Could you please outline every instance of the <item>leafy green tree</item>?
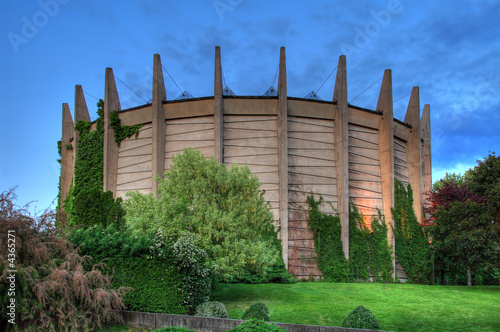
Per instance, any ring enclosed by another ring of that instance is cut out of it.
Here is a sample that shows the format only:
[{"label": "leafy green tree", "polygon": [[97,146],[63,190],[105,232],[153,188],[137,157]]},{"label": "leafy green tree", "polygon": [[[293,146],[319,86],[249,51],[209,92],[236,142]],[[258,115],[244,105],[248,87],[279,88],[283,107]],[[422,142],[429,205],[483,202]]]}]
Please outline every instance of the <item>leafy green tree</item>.
[{"label": "leafy green tree", "polygon": [[[467,273],[467,284],[472,285],[472,272],[477,271],[483,273],[492,270],[493,266],[499,267],[500,255],[499,203],[500,199],[500,159],[493,154],[478,162],[478,166],[466,172],[464,176],[451,174],[435,183],[429,197],[429,204],[426,209],[429,216],[429,223],[437,260],[437,264],[443,284],[449,278],[453,283],[457,283],[460,275]],[[484,278],[480,274],[476,274],[480,280]]]},{"label": "leafy green tree", "polygon": [[495,242],[494,230],[490,214],[485,212],[485,205],[468,199],[466,202],[452,202],[449,209],[441,207],[434,212],[436,223],[432,230],[434,245],[437,251],[443,253],[452,263],[464,265],[467,269],[467,282],[469,286],[472,284],[471,269],[487,262],[494,262],[498,257],[499,249]]},{"label": "leafy green tree", "polygon": [[137,192],[131,192],[125,206],[127,214],[127,223],[134,232],[143,233],[162,229],[165,234],[182,234],[189,232],[199,235],[200,243],[209,256],[215,270],[223,279],[229,280],[245,268],[255,272],[265,271],[280,258],[276,234],[273,224],[273,216],[259,189],[260,184],[257,177],[252,175],[248,167],[233,166],[228,170],[225,165],[217,162],[214,158],[207,159],[196,149],[185,149],[183,153],[174,157],[171,169],[165,172],[163,180],[159,180],[158,191],[160,198],[155,198],[152,194],[144,195]]}]

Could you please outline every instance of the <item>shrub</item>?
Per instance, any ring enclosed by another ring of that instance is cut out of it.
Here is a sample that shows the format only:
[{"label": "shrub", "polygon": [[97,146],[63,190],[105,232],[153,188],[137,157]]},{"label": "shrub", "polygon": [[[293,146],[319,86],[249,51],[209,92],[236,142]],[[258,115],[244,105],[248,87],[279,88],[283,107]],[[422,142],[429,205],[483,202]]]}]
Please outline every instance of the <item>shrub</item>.
[{"label": "shrub", "polygon": [[[114,323],[123,321],[116,309],[125,309],[122,299],[125,288],[113,289],[109,277],[101,272],[102,265],[91,265],[86,268],[89,257],[79,255],[68,240],[56,232],[54,225],[55,216],[50,212],[36,218],[30,216],[26,209],[18,209],[13,202],[17,198],[12,190],[0,194],[0,268],[2,272],[0,276],[0,318],[0,331],[13,327],[25,331],[37,331],[41,330],[56,331],[91,331],[105,323]],[[8,322],[7,305],[15,299],[15,325]],[[15,279],[15,292],[10,292],[12,279]],[[14,247],[14,253],[6,249]],[[6,243],[16,245],[12,247]]]},{"label": "shrub", "polygon": [[260,184],[258,178],[250,172],[249,168],[234,165],[229,169],[222,163],[217,162],[214,158],[206,159],[199,150],[185,149],[183,153],[173,157],[171,168],[164,174],[164,180],[159,180],[158,188],[159,200],[151,195],[143,195],[137,192],[131,192],[127,194],[130,198],[125,204],[127,215],[127,224],[137,233],[162,230],[166,233],[178,235],[188,232],[198,234],[202,240],[201,244],[218,275],[227,281],[237,275],[246,268],[255,273],[264,272],[277,261],[281,259],[276,243],[277,236],[273,223],[273,215],[268,208],[268,204],[259,190]]},{"label": "shrub", "polygon": [[359,306],[351,312],[345,319],[342,324],[342,327],[367,329],[378,330],[379,326],[377,320],[371,312],[371,311],[366,308],[362,306]]},{"label": "shrub", "polygon": [[281,332],[285,332],[286,330],[275,325],[274,324],[266,323],[264,321],[256,319],[252,319],[228,331],[242,332],[251,331],[268,331]]},{"label": "shrub", "polygon": [[195,314],[195,316],[209,317],[218,318],[227,318],[229,317],[226,309],[223,303],[215,301],[208,301],[210,302],[205,302],[197,306]]},{"label": "shrub", "polygon": [[246,320],[254,318],[257,319],[265,321],[270,321],[270,314],[268,309],[266,305],[262,302],[258,301],[251,305],[249,309],[244,313],[241,319]]}]

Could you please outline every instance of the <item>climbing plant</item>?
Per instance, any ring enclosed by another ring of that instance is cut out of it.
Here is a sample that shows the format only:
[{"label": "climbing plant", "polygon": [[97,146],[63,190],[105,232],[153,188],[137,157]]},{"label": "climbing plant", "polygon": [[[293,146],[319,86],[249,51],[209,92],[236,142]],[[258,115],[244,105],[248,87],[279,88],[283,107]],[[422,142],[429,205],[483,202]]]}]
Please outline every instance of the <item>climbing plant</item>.
[{"label": "climbing plant", "polygon": [[91,130],[93,124],[82,120],[78,121],[74,128],[79,132],[78,151],[75,162],[74,177],[74,183],[64,203],[65,210],[69,215],[69,223],[73,226],[82,226],[87,227],[95,225],[107,226],[114,223],[119,228],[124,222],[124,213],[121,207],[121,198],[114,200],[111,191],[103,192],[103,154],[104,132],[104,115],[103,108],[104,102],[99,99],[97,111],[98,117],[94,124],[95,128]]},{"label": "climbing plant", "polygon": [[413,207],[413,191],[409,183],[406,189],[404,184],[395,178],[395,203],[392,211],[394,222],[395,250],[396,259],[408,274],[409,282],[427,284],[431,281],[431,254],[426,233],[417,220]]},{"label": "climbing plant", "polygon": [[319,208],[323,201],[321,196],[317,202],[311,194],[307,199],[310,208],[309,213],[309,225],[314,234],[315,248],[318,266],[326,280],[341,282],[361,282],[367,280],[371,277],[378,281],[389,281],[393,272],[391,250],[387,240],[387,227],[381,214],[377,218],[373,218],[370,230],[362,215],[354,204],[350,203],[349,224],[349,260],[345,258],[342,246],[340,218],[336,215],[327,214],[320,212]]},{"label": "climbing plant", "polygon": [[137,139],[139,133],[139,129],[144,125],[140,124],[131,126],[125,126],[121,125],[121,121],[119,116],[117,112],[113,111],[110,115],[110,122],[111,126],[114,130],[115,141],[120,148],[121,141],[134,135]]}]

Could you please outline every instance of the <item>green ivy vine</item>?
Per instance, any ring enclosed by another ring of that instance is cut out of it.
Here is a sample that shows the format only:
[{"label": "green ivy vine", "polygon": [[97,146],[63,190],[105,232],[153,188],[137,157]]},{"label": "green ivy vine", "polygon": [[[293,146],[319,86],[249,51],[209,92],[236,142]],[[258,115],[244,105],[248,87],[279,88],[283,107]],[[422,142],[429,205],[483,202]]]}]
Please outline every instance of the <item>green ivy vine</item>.
[{"label": "green ivy vine", "polygon": [[381,214],[372,220],[371,229],[365,224],[364,219],[354,204],[350,203],[349,224],[349,260],[345,259],[342,247],[340,218],[336,215],[331,215],[320,212],[319,207],[323,202],[322,196],[317,202],[311,194],[307,199],[310,208],[309,213],[309,225],[314,235],[315,247],[318,267],[322,272],[325,280],[340,282],[365,282],[371,277],[376,281],[391,281],[393,269],[392,262],[392,249],[387,242],[387,227]]},{"label": "green ivy vine", "polygon": [[394,222],[395,249],[396,259],[408,274],[409,282],[416,283],[429,284],[431,277],[431,253],[428,242],[428,238],[423,228],[418,222],[413,207],[413,191],[409,183],[406,189],[404,184],[395,178],[395,205],[392,211]]},{"label": "green ivy vine", "polygon": [[104,113],[103,108],[104,102],[99,99],[97,112],[98,117],[95,123],[95,130],[91,130],[92,124],[82,120],[78,121],[74,128],[79,131],[78,152],[75,162],[74,177],[74,183],[71,187],[67,197],[64,202],[65,211],[69,214],[69,223],[72,227],[77,226],[89,227],[95,225],[99,225],[106,227],[112,224],[120,228],[124,223],[124,212],[121,206],[122,198],[114,199],[111,191],[103,192],[103,154],[104,132]]},{"label": "green ivy vine", "polygon": [[139,133],[139,129],[144,125],[140,124],[131,126],[122,126],[121,121],[117,112],[113,111],[110,115],[110,123],[112,128],[114,129],[115,141],[120,148],[121,142],[122,141],[127,138],[131,137],[134,134],[136,139]]}]

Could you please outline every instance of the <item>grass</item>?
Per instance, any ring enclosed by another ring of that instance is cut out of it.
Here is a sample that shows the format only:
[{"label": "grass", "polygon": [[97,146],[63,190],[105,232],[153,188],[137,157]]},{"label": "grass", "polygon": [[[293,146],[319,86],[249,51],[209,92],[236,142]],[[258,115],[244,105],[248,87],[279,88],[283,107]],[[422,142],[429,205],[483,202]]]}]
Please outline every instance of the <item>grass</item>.
[{"label": "grass", "polygon": [[496,286],[473,287],[455,286],[433,286],[402,284],[350,283],[303,282],[294,284],[260,284],[256,285],[238,284],[223,284],[211,295],[211,300],[223,302],[227,308],[230,318],[239,319],[248,307],[256,301],[263,301],[269,308],[272,321],[288,323],[317,325],[340,326],[345,317],[360,304],[371,310],[379,322],[380,329],[394,331],[500,331],[500,287]]}]

